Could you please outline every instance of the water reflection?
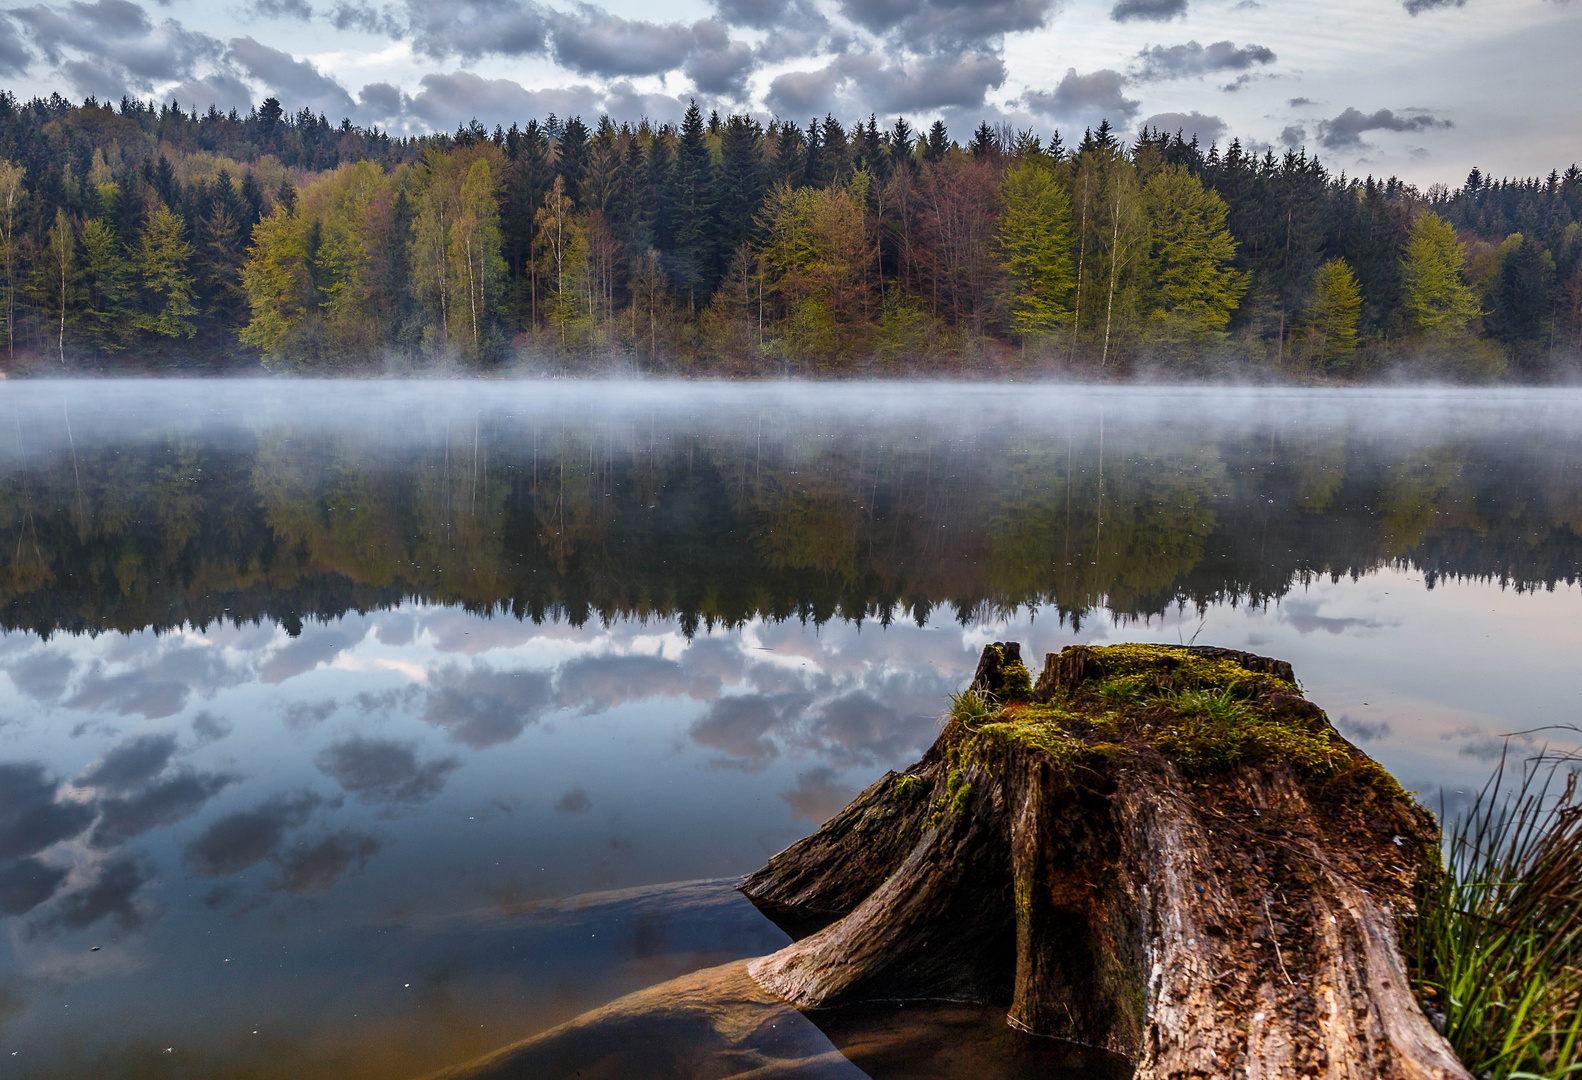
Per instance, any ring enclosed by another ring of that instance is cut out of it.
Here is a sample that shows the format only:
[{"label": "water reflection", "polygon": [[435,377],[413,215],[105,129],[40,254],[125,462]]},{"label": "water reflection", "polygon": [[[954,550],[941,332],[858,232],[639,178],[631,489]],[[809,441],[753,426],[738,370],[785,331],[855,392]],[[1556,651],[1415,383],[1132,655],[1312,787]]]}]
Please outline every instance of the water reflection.
[{"label": "water reflection", "polygon": [[[728,885],[829,815],[885,769],[906,766],[934,739],[945,697],[967,679],[984,642],[1014,637],[1034,656],[1080,640],[1204,640],[1288,658],[1338,726],[1431,800],[1479,781],[1504,732],[1576,720],[1582,694],[1567,677],[1582,639],[1574,584],[1582,534],[1576,395],[1350,395],[771,388],[260,386],[9,386],[15,445],[0,445],[0,769],[0,1069],[13,1076],[413,1076],[527,1037],[626,993],[777,948],[785,939]],[[907,1068],[881,1017],[812,1033],[876,1075]]]}]

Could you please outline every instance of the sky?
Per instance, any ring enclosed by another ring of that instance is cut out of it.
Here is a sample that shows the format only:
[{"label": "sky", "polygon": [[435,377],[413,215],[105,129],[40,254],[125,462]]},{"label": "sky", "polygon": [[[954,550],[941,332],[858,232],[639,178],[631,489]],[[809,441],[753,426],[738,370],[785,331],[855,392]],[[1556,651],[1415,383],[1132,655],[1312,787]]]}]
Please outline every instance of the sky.
[{"label": "sky", "polygon": [[649,0],[92,0],[66,0],[0,10],[0,85],[23,97],[58,92],[73,99],[135,97],[244,110],[272,94],[293,111],[303,108],[402,134],[453,128],[474,118],[490,126],[556,115],[675,122],[692,98],[707,109],[805,121],[831,113],[846,123],[875,113],[886,128],[903,115],[917,128],[942,118],[961,142],[984,119],[1074,141],[1105,117],[1123,134],[1150,125],[1225,144],[1234,136],[1255,150],[1304,148],[1333,170],[1458,186],[1474,165],[1495,176],[1542,175],[1582,159],[1582,0]]}]

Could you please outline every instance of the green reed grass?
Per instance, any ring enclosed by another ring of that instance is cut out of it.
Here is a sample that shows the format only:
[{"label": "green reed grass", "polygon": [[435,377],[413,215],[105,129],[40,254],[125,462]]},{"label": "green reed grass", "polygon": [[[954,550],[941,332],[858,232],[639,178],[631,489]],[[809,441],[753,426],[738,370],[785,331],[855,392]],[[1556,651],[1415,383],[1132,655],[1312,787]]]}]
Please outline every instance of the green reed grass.
[{"label": "green reed grass", "polygon": [[1469,809],[1447,830],[1444,869],[1424,882],[1414,929],[1417,983],[1429,1007],[1442,1013],[1445,1036],[1474,1076],[1506,1080],[1549,1080],[1582,1075],[1582,799],[1568,761],[1526,767],[1514,790],[1505,790],[1506,769],[1504,761]]}]

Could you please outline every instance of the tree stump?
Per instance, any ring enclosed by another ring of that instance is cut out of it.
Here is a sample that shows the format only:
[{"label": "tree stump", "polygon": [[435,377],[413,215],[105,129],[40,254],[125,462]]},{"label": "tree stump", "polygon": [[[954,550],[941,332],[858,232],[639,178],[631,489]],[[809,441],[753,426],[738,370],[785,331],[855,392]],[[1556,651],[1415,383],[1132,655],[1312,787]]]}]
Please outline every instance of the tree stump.
[{"label": "tree stump", "polygon": [[1324,1076],[1468,1080],[1469,1075],[1413,999],[1400,946],[1400,920],[1413,913],[1417,877],[1438,867],[1438,828],[1382,768],[1337,733],[1321,710],[1301,696],[1289,664],[1232,650],[1157,646],[1072,647],[1050,656],[1031,689],[1015,643],[988,646],[973,691],[958,702],[938,741],[913,768],[884,776],[817,832],[779,854],[740,887],[799,941],[748,966],[758,984],[796,1007],[822,1008],[860,1001],[934,998],[1006,1004],[1013,1028],[1114,1054],[1147,1078]]}]

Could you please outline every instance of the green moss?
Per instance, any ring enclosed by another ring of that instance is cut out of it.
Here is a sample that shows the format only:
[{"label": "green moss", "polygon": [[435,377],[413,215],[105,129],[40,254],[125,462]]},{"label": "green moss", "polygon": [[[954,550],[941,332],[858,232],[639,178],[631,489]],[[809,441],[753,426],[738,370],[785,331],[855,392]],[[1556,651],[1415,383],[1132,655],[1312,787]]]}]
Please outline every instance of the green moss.
[{"label": "green moss", "polygon": [[[1050,703],[997,704],[973,694],[954,698],[952,715],[963,722],[962,736],[952,748],[952,763],[1018,746],[1038,749],[1068,768],[1086,757],[1114,757],[1150,748],[1173,760],[1185,773],[1207,773],[1240,765],[1285,763],[1312,778],[1336,782],[1362,782],[1397,793],[1400,789],[1382,768],[1346,743],[1321,715],[1303,702],[1293,682],[1250,670],[1228,658],[1203,656],[1172,647],[1133,644],[1090,648],[1091,677]],[[954,807],[960,785],[959,764],[953,764],[945,802]]]},{"label": "green moss", "polygon": [[1009,701],[1024,701],[1031,695],[1032,685],[1031,674],[1024,664],[1018,660],[1002,667],[1002,696]]},{"label": "green moss", "polygon": [[924,791],[924,782],[919,778],[905,773],[897,779],[892,789],[892,798],[897,801],[910,801],[922,795]]}]

